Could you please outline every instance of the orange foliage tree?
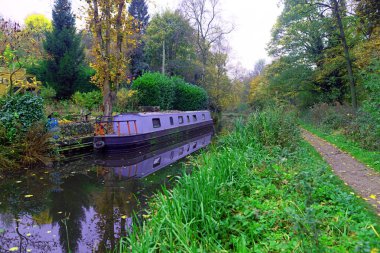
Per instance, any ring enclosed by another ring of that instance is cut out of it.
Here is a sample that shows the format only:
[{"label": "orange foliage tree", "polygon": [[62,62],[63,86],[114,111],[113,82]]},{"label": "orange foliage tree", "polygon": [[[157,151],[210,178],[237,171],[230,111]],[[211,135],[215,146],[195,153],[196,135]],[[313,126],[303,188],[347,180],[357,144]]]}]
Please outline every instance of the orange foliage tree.
[{"label": "orange foliage tree", "polygon": [[128,81],[128,70],[129,60],[128,53],[133,46],[137,45],[133,35],[134,31],[133,26],[133,18],[128,14],[127,7],[130,1],[126,0],[86,0],[87,4],[87,22],[89,30],[92,32],[94,39],[91,53],[93,54],[91,66],[97,71],[91,80],[102,89],[103,95],[103,108],[105,116],[112,116],[112,105],[116,98],[116,92],[121,83]]}]

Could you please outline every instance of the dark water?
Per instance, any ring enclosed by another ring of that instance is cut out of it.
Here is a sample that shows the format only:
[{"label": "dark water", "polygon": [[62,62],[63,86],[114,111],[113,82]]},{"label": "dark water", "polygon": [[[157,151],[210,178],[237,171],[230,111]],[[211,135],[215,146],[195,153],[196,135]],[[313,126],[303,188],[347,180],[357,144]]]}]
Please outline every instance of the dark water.
[{"label": "dark water", "polygon": [[129,151],[110,152],[101,154],[87,154],[80,159],[58,166],[53,169],[42,169],[37,172],[26,171],[22,177],[1,179],[0,184],[0,252],[105,252],[117,248],[119,238],[126,235],[132,224],[132,215],[135,214],[139,217],[143,217],[147,199],[164,185],[169,186],[175,182],[175,176],[181,173],[181,164],[186,156],[207,146],[211,140],[212,132],[163,146],[149,146]]}]

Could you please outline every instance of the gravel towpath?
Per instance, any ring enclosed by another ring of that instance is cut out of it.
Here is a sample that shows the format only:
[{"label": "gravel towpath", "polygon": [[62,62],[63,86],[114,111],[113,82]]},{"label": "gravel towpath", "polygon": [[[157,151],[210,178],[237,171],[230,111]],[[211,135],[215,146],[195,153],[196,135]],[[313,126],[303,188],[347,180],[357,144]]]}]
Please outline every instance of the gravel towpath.
[{"label": "gravel towpath", "polygon": [[357,193],[360,196],[373,206],[380,217],[380,174],[369,168],[352,157],[348,154],[340,150],[331,144],[320,138],[303,129],[302,130],[302,134],[305,140],[309,142],[323,157],[330,165],[333,171]]}]

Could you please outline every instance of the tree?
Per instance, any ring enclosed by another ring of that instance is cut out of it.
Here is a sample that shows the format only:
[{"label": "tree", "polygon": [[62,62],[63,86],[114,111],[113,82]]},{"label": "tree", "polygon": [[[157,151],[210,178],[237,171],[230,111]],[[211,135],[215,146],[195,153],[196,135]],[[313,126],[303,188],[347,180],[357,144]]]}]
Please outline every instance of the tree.
[{"label": "tree", "polygon": [[[171,76],[175,75],[179,75],[184,77],[186,81],[193,83],[197,80],[197,64],[195,43],[194,36],[194,31],[186,19],[178,12],[167,11],[153,17],[147,29],[146,36],[146,43],[145,50],[146,58],[151,70],[158,71],[162,69],[163,67],[162,59],[165,58],[165,73]],[[165,50],[165,54],[163,54],[163,45]]]},{"label": "tree", "polygon": [[76,33],[75,18],[71,10],[71,4],[69,0],[55,0],[54,8],[52,12],[53,22],[53,30],[47,33],[46,40],[44,44],[44,47],[48,55],[48,59],[46,63],[46,75],[44,81],[53,87],[57,92],[57,97],[62,98],[68,98],[75,92],[75,83],[78,79],[81,65],[84,56],[83,52],[83,48],[81,45],[80,36]]},{"label": "tree", "polygon": [[266,63],[265,59],[260,59],[255,63],[254,68],[252,75],[254,76],[258,76],[262,74],[264,70]]},{"label": "tree", "polygon": [[92,49],[93,58],[92,67],[97,71],[93,78],[93,82],[102,89],[103,95],[104,116],[112,116],[113,103],[116,98],[116,92],[122,82],[127,81],[127,77],[125,73],[127,73],[129,60],[127,56],[127,46],[132,47],[136,44],[133,38],[132,18],[127,11],[127,0],[86,0],[88,7],[87,11],[89,28],[92,32],[94,37],[94,41]]},{"label": "tree", "polygon": [[210,104],[212,108],[215,112],[220,112],[230,106],[234,99],[234,96],[232,84],[227,74],[228,50],[228,46],[224,45],[222,40],[218,40],[216,46],[215,52],[211,53],[210,58],[207,65],[205,78],[203,84],[210,97]]},{"label": "tree", "polygon": [[188,18],[191,24],[196,31],[196,41],[201,60],[202,66],[202,79],[204,79],[207,64],[212,46],[222,39],[224,35],[225,35],[233,31],[233,27],[226,28],[222,26],[221,13],[219,9],[219,0],[183,0],[181,4],[181,10],[186,18]]},{"label": "tree", "polygon": [[148,65],[144,60],[144,51],[145,41],[143,40],[143,36],[146,31],[150,17],[148,13],[148,7],[145,0],[132,0],[129,6],[128,10],[129,14],[133,17],[133,22],[132,26],[135,32],[137,44],[135,48],[131,52],[131,68],[130,66],[132,77],[135,78],[141,75],[143,71],[148,69]]},{"label": "tree", "polygon": [[[32,53],[34,43],[30,39],[30,34],[24,30],[22,30],[21,26],[16,22],[15,22],[1,18],[0,21],[0,66],[4,67],[7,73],[7,79],[9,79],[8,90],[9,95],[13,95],[14,87],[16,80],[15,76],[19,73],[23,76],[22,69],[31,58],[25,56]],[[30,43],[31,45],[27,44]]]},{"label": "tree", "polygon": [[24,21],[25,25],[25,29],[27,29],[31,31],[36,38],[41,39],[45,34],[47,32],[52,30],[52,23],[47,17],[42,14],[32,14],[28,16],[27,16]]},{"label": "tree", "polygon": [[46,40],[46,33],[52,31],[52,22],[48,18],[41,14],[31,14],[25,18],[24,22],[25,24],[24,31],[29,34],[29,40],[24,42],[26,47],[27,47],[29,51],[34,53],[28,55],[32,60],[33,63],[37,62],[45,58],[44,43],[45,38]]},{"label": "tree", "polygon": [[354,35],[347,36],[344,30],[356,23],[354,19],[346,15],[347,9],[345,1],[341,0],[302,1],[294,0],[286,0],[284,3],[284,9],[272,31],[272,39],[269,49],[270,54],[277,56],[287,57],[288,61],[292,62],[289,66],[295,67],[295,63],[302,68],[313,69],[312,73],[314,77],[313,83],[319,87],[322,95],[332,100],[336,100],[343,102],[346,92],[347,87],[350,87],[352,106],[357,107],[356,91],[352,63],[352,58],[349,53],[351,42],[357,40]]}]

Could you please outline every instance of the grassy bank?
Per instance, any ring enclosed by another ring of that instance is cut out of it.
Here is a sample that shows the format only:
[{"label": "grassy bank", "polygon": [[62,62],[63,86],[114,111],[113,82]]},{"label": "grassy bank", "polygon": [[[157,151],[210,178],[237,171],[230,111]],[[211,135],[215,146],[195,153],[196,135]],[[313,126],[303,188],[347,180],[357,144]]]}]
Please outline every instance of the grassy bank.
[{"label": "grassy bank", "polygon": [[317,136],[333,144],[340,149],[348,153],[362,163],[367,165],[380,173],[380,151],[370,151],[365,149],[360,146],[360,144],[348,139],[344,135],[337,133],[328,133],[317,129],[313,126],[311,124],[301,123],[302,127],[311,132]]},{"label": "grassy bank", "polygon": [[180,177],[176,186],[170,191],[165,189],[152,200],[147,218],[140,226],[135,225],[131,234],[120,243],[121,252],[209,252],[313,252],[317,251],[336,252],[354,251],[367,252],[379,247],[379,235],[380,227],[378,217],[366,209],[365,205],[360,199],[353,195],[333,173],[317,153],[307,144],[301,141],[297,127],[293,118],[279,111],[271,111],[252,115],[246,126],[237,123],[236,130],[229,135],[222,137],[214,147],[192,160],[193,174]]}]

